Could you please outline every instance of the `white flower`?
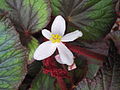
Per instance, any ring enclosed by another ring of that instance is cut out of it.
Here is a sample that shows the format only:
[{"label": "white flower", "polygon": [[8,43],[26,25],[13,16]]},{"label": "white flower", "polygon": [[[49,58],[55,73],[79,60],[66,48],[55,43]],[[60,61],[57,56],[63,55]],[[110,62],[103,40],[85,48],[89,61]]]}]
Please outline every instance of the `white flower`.
[{"label": "white flower", "polygon": [[[82,36],[83,35],[81,31],[77,30],[68,34],[64,35],[66,27],[65,21],[63,17],[59,15],[59,16],[56,17],[52,25],[51,32],[50,31],[46,29],[42,30],[42,33],[45,38],[49,39],[50,40],[43,43],[40,45],[39,46],[36,50],[34,54],[34,59],[39,60],[44,60],[46,58],[50,57],[56,50],[57,48],[62,62],[62,64],[72,65],[74,62],[73,57],[74,59],[73,54],[62,42],[69,42],[73,41],[78,38]],[[60,63],[59,60],[58,62]]]}]

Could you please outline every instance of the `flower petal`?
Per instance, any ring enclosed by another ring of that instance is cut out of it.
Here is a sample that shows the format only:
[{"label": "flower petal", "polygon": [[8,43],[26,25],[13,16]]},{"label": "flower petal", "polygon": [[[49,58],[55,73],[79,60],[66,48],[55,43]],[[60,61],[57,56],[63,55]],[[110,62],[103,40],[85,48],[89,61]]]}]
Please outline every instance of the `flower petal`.
[{"label": "flower petal", "polygon": [[62,43],[61,43],[57,46],[61,60],[64,64],[71,65],[73,64],[74,60],[73,59],[73,55],[71,51]]},{"label": "flower petal", "polygon": [[70,66],[68,66],[68,69],[69,71],[77,68],[76,64],[74,63]]},{"label": "flower petal", "polygon": [[52,34],[49,30],[45,29],[43,29],[42,32],[42,34],[45,38],[50,39]]},{"label": "flower petal", "polygon": [[56,55],[55,58],[58,63],[63,64],[64,64],[61,59],[60,56],[61,55]]},{"label": "flower petal", "polygon": [[62,36],[64,35],[66,27],[65,21],[63,17],[59,15],[59,16],[56,17],[52,25],[51,30],[53,34],[58,34]]},{"label": "flower petal", "polygon": [[45,42],[40,45],[39,46],[36,50],[34,54],[34,59],[38,60],[42,60],[49,57],[50,56],[55,52],[56,48],[56,46],[52,43],[50,42],[52,41],[47,41]]},{"label": "flower petal", "polygon": [[61,41],[64,42],[68,42],[73,41],[78,38],[82,36],[83,35],[81,31],[77,30],[76,31],[69,33],[64,36],[63,36]]}]

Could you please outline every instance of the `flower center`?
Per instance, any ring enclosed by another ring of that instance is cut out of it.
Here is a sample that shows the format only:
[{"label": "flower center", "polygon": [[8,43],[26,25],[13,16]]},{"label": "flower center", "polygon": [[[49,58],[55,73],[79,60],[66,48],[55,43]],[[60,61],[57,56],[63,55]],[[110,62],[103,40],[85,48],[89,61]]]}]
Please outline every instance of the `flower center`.
[{"label": "flower center", "polygon": [[52,43],[60,43],[62,36],[61,36],[57,34],[52,34],[50,39]]}]

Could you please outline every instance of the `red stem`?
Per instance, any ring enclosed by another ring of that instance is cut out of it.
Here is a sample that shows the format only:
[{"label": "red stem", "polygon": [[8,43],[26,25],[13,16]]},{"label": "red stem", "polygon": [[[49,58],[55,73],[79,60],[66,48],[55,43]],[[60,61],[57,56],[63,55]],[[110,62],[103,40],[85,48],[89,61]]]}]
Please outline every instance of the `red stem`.
[{"label": "red stem", "polygon": [[65,83],[62,78],[58,77],[57,80],[57,81],[61,88],[61,90],[67,90],[66,84]]},{"label": "red stem", "polygon": [[69,49],[74,52],[80,55],[86,56],[91,58],[96,59],[100,61],[105,61],[106,57],[105,55],[99,54],[91,51],[84,48],[81,48],[81,47],[69,44],[66,44]]}]

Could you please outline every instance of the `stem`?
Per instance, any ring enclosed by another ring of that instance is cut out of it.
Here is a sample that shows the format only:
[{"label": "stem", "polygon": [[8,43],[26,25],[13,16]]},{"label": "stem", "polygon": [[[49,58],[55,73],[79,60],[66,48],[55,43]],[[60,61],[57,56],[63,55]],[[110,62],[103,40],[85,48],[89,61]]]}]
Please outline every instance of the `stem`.
[{"label": "stem", "polygon": [[69,49],[74,52],[80,55],[86,56],[91,58],[96,59],[100,61],[105,61],[106,60],[106,56],[98,53],[93,52],[84,48],[81,48],[81,47],[69,44],[66,44]]},{"label": "stem", "polygon": [[62,78],[58,77],[57,80],[57,81],[61,88],[61,90],[67,90],[66,84],[64,82]]}]

